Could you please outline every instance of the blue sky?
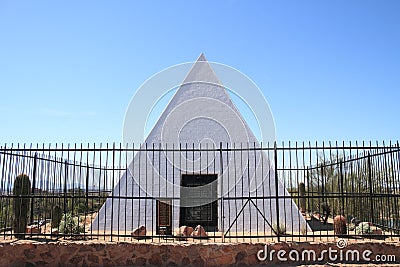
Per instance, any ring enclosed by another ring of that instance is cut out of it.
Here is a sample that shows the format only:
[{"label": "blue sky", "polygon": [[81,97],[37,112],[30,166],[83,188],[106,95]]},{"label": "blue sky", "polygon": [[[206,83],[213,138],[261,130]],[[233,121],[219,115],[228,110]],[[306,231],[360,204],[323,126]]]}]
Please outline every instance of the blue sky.
[{"label": "blue sky", "polygon": [[209,60],[229,65],[249,76],[261,89],[270,106],[274,116],[278,141],[330,141],[397,140],[400,129],[399,121],[400,77],[400,1],[220,1],[6,1],[0,0],[0,89],[1,95],[0,114],[0,143],[79,143],[120,142],[122,138],[122,127],[125,111],[135,91],[152,75],[172,65],[195,60],[202,51]]}]

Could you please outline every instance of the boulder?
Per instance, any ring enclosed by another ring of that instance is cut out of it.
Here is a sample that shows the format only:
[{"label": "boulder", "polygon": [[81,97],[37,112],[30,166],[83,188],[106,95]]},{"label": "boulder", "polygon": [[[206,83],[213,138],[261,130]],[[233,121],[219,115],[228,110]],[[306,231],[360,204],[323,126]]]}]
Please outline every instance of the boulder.
[{"label": "boulder", "polygon": [[176,237],[180,237],[184,238],[186,237],[190,237],[193,231],[194,231],[192,227],[186,226],[182,226],[180,227],[175,229],[174,234]]},{"label": "boulder", "polygon": [[191,235],[194,230],[192,227],[186,226],[182,226],[179,228],[179,232],[183,234],[183,235],[189,237],[187,236],[191,236]]},{"label": "boulder", "polygon": [[179,229],[181,228],[176,228],[174,232],[175,240],[179,241],[186,240],[187,240],[187,236],[185,236],[183,232]]},{"label": "boulder", "polygon": [[374,227],[372,230],[372,235],[383,235],[383,233],[382,229],[378,227]]},{"label": "boulder", "polygon": [[372,233],[370,234],[374,235],[373,238],[376,239],[383,240],[387,237],[386,236],[384,232],[381,228],[377,227],[372,227]]},{"label": "boulder", "polygon": [[54,227],[51,231],[51,234],[54,235],[59,235],[59,229],[55,228]]},{"label": "boulder", "polygon": [[146,227],[142,225],[143,226],[140,226],[132,231],[131,234],[132,237],[142,237],[146,236]]},{"label": "boulder", "polygon": [[208,236],[204,228],[200,225],[198,225],[191,234],[191,236],[196,237],[208,237]]}]

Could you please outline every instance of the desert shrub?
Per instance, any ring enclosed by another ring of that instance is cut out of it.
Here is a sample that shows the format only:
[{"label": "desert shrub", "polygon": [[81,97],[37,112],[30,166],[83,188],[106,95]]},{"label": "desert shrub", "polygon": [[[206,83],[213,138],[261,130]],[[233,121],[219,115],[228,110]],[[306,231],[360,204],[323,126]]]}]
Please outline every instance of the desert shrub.
[{"label": "desert shrub", "polygon": [[272,226],[272,228],[274,231],[276,233],[280,235],[282,235],[286,234],[286,225],[282,223],[279,224],[279,228],[278,230],[278,226],[275,222]]},{"label": "desert shrub", "polygon": [[363,222],[359,224],[356,228],[356,234],[361,235],[365,235],[372,234],[372,229],[369,223],[367,222]]},{"label": "desert shrub", "polygon": [[84,232],[84,226],[79,225],[79,221],[77,217],[73,217],[72,214],[68,213],[66,214],[64,214],[63,218],[60,223],[59,228],[60,233],[67,234],[78,234]]},{"label": "desert shrub", "polygon": [[302,226],[300,232],[302,235],[306,235],[307,233],[307,227],[306,226]]},{"label": "desert shrub", "polygon": [[86,204],[81,202],[77,204],[75,208],[75,212],[79,214],[83,214],[83,213],[87,212],[87,206],[85,205]]}]

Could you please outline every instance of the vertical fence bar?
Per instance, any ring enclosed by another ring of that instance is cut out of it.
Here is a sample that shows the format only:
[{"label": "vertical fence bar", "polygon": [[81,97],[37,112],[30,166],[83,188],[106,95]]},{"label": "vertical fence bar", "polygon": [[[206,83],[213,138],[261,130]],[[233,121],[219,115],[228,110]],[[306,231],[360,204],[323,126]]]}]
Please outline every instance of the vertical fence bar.
[{"label": "vertical fence bar", "polygon": [[340,168],[340,189],[339,193],[340,201],[340,213],[339,215],[345,216],[344,207],[345,209],[344,198],[344,181],[343,164],[343,160],[340,160],[339,164]]},{"label": "vertical fence bar", "polygon": [[373,196],[373,190],[372,179],[372,175],[371,156],[369,151],[368,154],[368,174],[368,178],[369,194],[370,206],[371,222],[374,223],[375,223],[374,213]]},{"label": "vertical fence bar", "polygon": [[[67,206],[67,184],[66,180],[68,173],[67,164],[67,160],[65,160],[64,163],[64,181],[62,182],[63,188],[63,205],[64,213],[65,215],[68,211]],[[60,177],[61,179],[62,172],[62,168],[60,168]]]},{"label": "vertical fence bar", "polygon": [[[151,173],[153,182],[151,186],[151,192],[153,197],[154,195],[154,190],[155,172],[155,150],[155,145],[153,142],[152,146],[151,157],[152,157],[151,161],[152,169]],[[157,206],[156,209],[156,213],[154,216],[154,207],[152,210],[152,218],[151,218],[154,225],[154,221],[156,221],[156,225],[155,228],[152,229],[152,242],[153,240],[154,233],[158,234],[156,233],[159,231],[157,223],[158,223],[158,221]],[[152,202],[156,204],[154,205],[157,205],[157,198],[154,198]],[[155,229],[156,231],[153,230]],[[133,204],[133,201],[132,202]],[[133,211],[133,208],[132,209]]]},{"label": "vertical fence bar", "polygon": [[220,142],[220,147],[219,151],[220,157],[220,170],[221,174],[219,175],[221,176],[220,181],[220,206],[221,204],[220,213],[221,215],[220,220],[221,230],[222,234],[221,239],[222,242],[225,242],[225,236],[224,231],[225,233],[224,224],[224,212],[223,208],[224,204],[223,189],[223,179],[224,181],[223,172],[223,157],[222,146],[222,142]]},{"label": "vertical fence bar", "polygon": [[[262,188],[262,211],[265,217],[266,217],[265,202],[265,189],[264,166],[264,153],[263,144],[261,141],[260,146],[260,150],[261,168],[261,178],[260,176],[261,182],[260,184]],[[266,234],[266,221],[264,220],[262,224],[263,226],[262,231],[264,237]]]},{"label": "vertical fence bar", "polygon": [[[0,190],[5,193],[7,192],[6,185],[6,181],[5,177],[6,171],[6,160],[7,156],[6,151],[6,145],[7,147],[6,143],[3,148],[3,151],[0,150],[1,155],[2,154],[0,158],[2,163],[1,164],[1,175],[2,179],[0,185]],[[1,206],[0,204],[1,212],[1,222],[0,227],[5,230],[8,226],[8,221],[7,219],[9,211],[8,199],[3,198],[3,195],[0,200]],[[6,235],[6,231],[2,231],[3,233],[3,239],[5,239]]]},{"label": "vertical fence bar", "polygon": [[[92,212],[93,206],[93,201],[91,201],[92,203],[91,202],[92,209],[89,210],[88,208],[89,206],[89,167],[88,163],[86,163],[85,184],[86,184],[85,193],[85,202],[86,206],[85,213],[85,220],[86,222],[86,217],[90,215],[90,217],[93,211]],[[92,237],[92,227],[90,227],[90,237]],[[81,152],[82,150],[82,143],[81,145]],[[86,234],[86,231],[85,232]]]},{"label": "vertical fence bar", "polygon": [[31,196],[30,221],[31,224],[33,224],[34,220],[34,206],[35,196],[36,181],[37,163],[37,153],[35,153],[33,165],[32,181]]},{"label": "vertical fence bar", "polygon": [[250,163],[249,156],[250,156],[250,152],[249,147],[250,149],[249,143],[247,143],[247,150],[246,148],[247,155],[246,160],[247,178],[247,184],[248,194],[247,205],[249,212],[249,227],[250,237],[252,233],[252,227],[251,229],[252,223],[251,204],[250,200],[251,202],[250,177],[250,171],[249,167]]},{"label": "vertical fence bar", "polygon": [[274,145],[274,158],[275,180],[275,198],[276,204],[275,202],[276,216],[276,233],[278,241],[279,243],[280,241],[280,225],[279,206],[279,192],[278,194],[279,186],[278,167],[278,163],[277,144],[275,140]]},{"label": "vertical fence bar", "polygon": [[[252,176],[254,180],[253,180],[255,191],[255,196],[256,198],[253,204],[256,206],[256,211],[255,209],[256,217],[256,230],[257,242],[259,242],[259,215],[257,211],[258,208],[259,210],[258,203],[259,205],[258,194],[257,173],[257,153],[256,144],[254,141],[253,145],[254,163],[254,173]],[[250,169],[250,166],[249,167]],[[229,179],[228,180],[229,182]]]},{"label": "vertical fence bar", "polygon": [[[397,156],[395,159],[396,163],[396,165],[395,169],[397,170],[397,174],[396,178],[397,178],[396,182],[394,185],[394,194],[399,194],[400,192],[400,148],[399,143],[398,141],[396,145],[397,153],[396,152]],[[400,208],[399,206],[400,202],[400,198],[398,195],[396,199],[395,197],[395,204],[396,216],[395,214],[396,220],[396,225],[393,221],[394,228],[397,230],[397,234],[399,234],[400,232],[400,214],[399,210]]]},{"label": "vertical fence bar", "polygon": [[[237,171],[236,156],[237,152],[236,149],[236,145],[234,142],[233,147],[233,167],[235,171],[235,185],[237,185],[237,175],[236,171]],[[238,213],[238,208],[237,190],[237,186],[235,186],[234,189],[234,196],[235,212],[236,216]],[[236,242],[238,242],[238,234],[237,236],[238,228],[238,224],[236,220],[235,228]],[[231,225],[231,222],[229,222],[229,225]],[[234,219],[237,220],[237,218]],[[207,161],[208,163],[208,160]]]},{"label": "vertical fence bar", "polygon": [[[395,149],[396,150],[391,153],[391,163],[392,183],[391,181],[392,187],[391,191],[393,195],[395,195],[399,194],[399,186],[400,180],[398,179],[399,177],[399,171],[400,171],[397,165],[398,163],[398,157],[395,156],[399,154],[399,149],[398,145],[394,145]],[[400,214],[399,209],[398,202],[399,197],[393,196],[393,211],[394,215],[391,216],[390,221],[391,234],[393,234],[393,229],[397,229],[397,228],[400,224],[400,217],[399,219]],[[397,149],[397,153],[395,152]]]}]

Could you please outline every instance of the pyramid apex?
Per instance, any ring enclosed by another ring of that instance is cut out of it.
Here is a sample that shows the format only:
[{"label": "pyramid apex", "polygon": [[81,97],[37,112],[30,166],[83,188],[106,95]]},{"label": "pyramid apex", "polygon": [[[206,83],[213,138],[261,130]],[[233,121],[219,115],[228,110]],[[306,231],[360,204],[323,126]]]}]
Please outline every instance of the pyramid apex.
[{"label": "pyramid apex", "polygon": [[217,84],[221,84],[221,83],[212,68],[210,64],[207,60],[203,52],[200,55],[185,78],[183,84],[197,82],[201,82]]},{"label": "pyramid apex", "polygon": [[207,61],[207,60],[203,52],[202,52],[196,61]]}]

